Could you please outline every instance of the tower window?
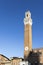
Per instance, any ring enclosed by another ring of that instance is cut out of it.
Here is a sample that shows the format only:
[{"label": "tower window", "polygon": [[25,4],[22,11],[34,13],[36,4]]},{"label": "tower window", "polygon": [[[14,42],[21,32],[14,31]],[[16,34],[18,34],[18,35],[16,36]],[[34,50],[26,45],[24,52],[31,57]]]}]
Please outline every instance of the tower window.
[{"label": "tower window", "polygon": [[27,16],[28,18],[28,13]]},{"label": "tower window", "polygon": [[23,65],[25,65],[24,63]]}]

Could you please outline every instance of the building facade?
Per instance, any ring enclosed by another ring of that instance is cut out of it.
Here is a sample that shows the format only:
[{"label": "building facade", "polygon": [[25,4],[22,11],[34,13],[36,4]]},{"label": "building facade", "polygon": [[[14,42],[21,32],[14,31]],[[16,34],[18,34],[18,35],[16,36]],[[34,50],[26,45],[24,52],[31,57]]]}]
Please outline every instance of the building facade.
[{"label": "building facade", "polygon": [[20,62],[24,61],[23,60],[23,58],[13,57],[11,60],[11,65],[20,65]]},{"label": "building facade", "polygon": [[11,63],[10,59],[5,56],[1,54],[0,55],[0,65],[11,65]]},{"label": "building facade", "polygon": [[[37,52],[36,58],[38,58],[35,62],[37,63],[38,61],[40,65],[41,63],[43,65],[43,48],[36,48],[38,49],[33,49],[33,51],[36,55]],[[37,57],[37,55],[38,55],[38,56]],[[34,57],[34,56],[33,55],[33,57]]]},{"label": "building facade", "polygon": [[23,58],[13,57],[10,59],[5,56],[1,54],[0,55],[0,65],[20,65],[20,61],[21,63],[24,59]]}]

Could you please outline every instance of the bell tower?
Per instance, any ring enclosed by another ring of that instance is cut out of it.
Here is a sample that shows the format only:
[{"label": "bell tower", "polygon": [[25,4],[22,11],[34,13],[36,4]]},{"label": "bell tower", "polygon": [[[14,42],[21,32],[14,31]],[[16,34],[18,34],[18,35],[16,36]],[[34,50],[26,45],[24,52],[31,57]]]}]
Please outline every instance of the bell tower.
[{"label": "bell tower", "polygon": [[26,11],[28,12],[25,12],[24,25],[24,59],[26,60],[28,57],[31,50],[32,52],[32,22],[31,15],[30,11]]}]

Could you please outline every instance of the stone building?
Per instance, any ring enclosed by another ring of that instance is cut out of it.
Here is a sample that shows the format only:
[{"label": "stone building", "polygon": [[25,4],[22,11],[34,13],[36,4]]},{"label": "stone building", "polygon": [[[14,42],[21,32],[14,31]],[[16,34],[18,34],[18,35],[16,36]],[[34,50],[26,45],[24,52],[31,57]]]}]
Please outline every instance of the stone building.
[{"label": "stone building", "polygon": [[14,57],[11,59],[11,65],[20,65],[20,61],[21,62],[25,59],[22,58]]},{"label": "stone building", "polygon": [[10,65],[10,59],[5,56],[1,54],[0,55],[0,65]]},{"label": "stone building", "polygon": [[20,61],[21,63],[24,59],[23,58],[13,57],[10,59],[5,56],[1,54],[0,55],[0,65],[20,65]]},{"label": "stone building", "polygon": [[36,63],[39,62],[39,64],[43,64],[43,48],[36,48],[38,49],[33,49],[34,54],[35,53],[37,53],[38,56],[35,58],[39,58],[35,61]]}]

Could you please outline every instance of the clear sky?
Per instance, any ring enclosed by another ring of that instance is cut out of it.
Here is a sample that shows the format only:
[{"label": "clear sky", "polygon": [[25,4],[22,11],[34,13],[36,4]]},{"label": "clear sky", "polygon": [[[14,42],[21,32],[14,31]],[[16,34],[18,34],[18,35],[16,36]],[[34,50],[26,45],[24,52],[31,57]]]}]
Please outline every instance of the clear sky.
[{"label": "clear sky", "polygon": [[29,9],[32,15],[33,24],[32,27],[32,44],[33,48],[39,48],[43,47],[43,0],[0,0],[0,54],[2,54],[8,57],[12,57],[15,56],[19,57],[23,57],[24,52],[23,54],[24,50],[24,25],[23,21],[26,10],[27,12]]}]

